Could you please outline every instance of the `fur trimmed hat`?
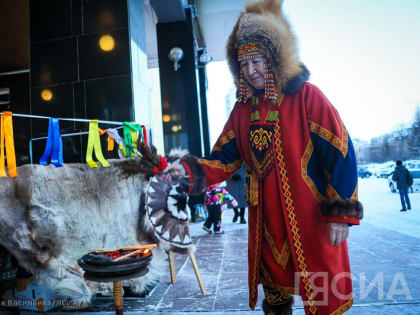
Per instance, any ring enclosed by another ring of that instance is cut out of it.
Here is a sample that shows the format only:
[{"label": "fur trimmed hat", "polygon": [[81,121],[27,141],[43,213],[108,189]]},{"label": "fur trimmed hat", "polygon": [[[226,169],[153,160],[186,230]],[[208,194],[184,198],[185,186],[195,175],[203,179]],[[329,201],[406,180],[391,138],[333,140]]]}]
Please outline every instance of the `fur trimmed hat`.
[{"label": "fur trimmed hat", "polygon": [[247,3],[245,12],[241,13],[227,42],[227,60],[237,88],[239,88],[240,78],[240,66],[238,60],[238,47],[243,44],[248,43],[253,43],[257,44],[273,70],[275,78],[275,82],[277,90],[287,94],[294,94],[309,77],[309,73],[300,60],[298,56],[296,41],[295,37],[291,30],[291,26],[283,14],[281,0],[260,0]]}]

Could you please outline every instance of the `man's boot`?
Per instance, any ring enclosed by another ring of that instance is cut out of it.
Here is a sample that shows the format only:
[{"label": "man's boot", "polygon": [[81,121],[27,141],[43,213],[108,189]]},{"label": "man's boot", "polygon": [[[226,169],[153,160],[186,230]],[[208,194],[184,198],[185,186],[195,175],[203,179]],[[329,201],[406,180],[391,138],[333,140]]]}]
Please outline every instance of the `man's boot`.
[{"label": "man's boot", "polygon": [[232,221],[234,224],[237,220],[239,215],[238,210],[238,208],[233,208],[234,214],[234,216]]},{"label": "man's boot", "polygon": [[245,212],[245,208],[243,207],[244,208],[240,208],[240,214],[239,212],[240,220],[240,224],[246,224],[246,221],[244,217]]},{"label": "man's boot", "polygon": [[262,307],[264,314],[269,315],[292,315],[292,311],[293,297],[291,296],[289,300],[282,304],[276,305],[269,304],[267,300],[265,299],[263,300]]}]

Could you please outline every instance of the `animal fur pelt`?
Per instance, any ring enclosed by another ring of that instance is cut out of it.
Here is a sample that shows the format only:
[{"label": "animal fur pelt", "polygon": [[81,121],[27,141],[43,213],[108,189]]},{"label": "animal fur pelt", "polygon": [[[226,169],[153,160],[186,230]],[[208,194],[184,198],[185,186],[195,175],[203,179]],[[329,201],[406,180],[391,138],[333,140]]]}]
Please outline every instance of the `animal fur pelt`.
[{"label": "animal fur pelt", "polygon": [[324,216],[352,216],[362,220],[363,217],[363,207],[361,203],[357,200],[346,199],[342,200],[328,199],[330,200],[326,199],[321,202],[321,211]]},{"label": "animal fur pelt", "polygon": [[[123,286],[129,286],[131,292],[141,293],[160,278],[161,272],[166,270],[166,250],[171,246],[171,242],[161,242],[154,234],[150,221],[145,218],[144,204],[149,182],[143,172],[144,165],[140,157],[121,160],[110,160],[111,167],[90,169],[87,164],[66,164],[62,167],[34,165],[26,165],[19,167],[17,178],[0,178],[0,243],[18,260],[19,264],[33,274],[40,281],[56,292],[59,296],[70,299],[77,305],[88,304],[92,295],[108,289],[96,283],[86,282],[83,277],[83,272],[77,263],[77,259],[96,248],[109,248],[148,243],[152,241],[158,243],[158,247],[153,250],[153,258],[149,267],[149,272],[146,276],[124,282]],[[172,214],[166,211],[161,218],[163,224],[162,229],[167,230],[166,222],[171,221],[173,229],[177,220],[164,219]],[[162,206],[167,207],[168,196],[164,196]],[[172,184],[166,184],[166,190],[172,191]],[[180,222],[185,226],[185,217]]]},{"label": "animal fur pelt", "polygon": [[292,79],[298,77],[300,73],[304,73],[303,77],[305,81],[308,79],[309,73],[299,59],[295,37],[291,29],[289,22],[283,14],[281,0],[262,0],[249,3],[246,7],[245,12],[241,13],[235,26],[227,42],[227,60],[236,85],[239,88],[240,70],[237,51],[239,45],[250,42],[258,44],[264,55],[272,66],[275,76],[278,91],[287,92],[287,87]]}]

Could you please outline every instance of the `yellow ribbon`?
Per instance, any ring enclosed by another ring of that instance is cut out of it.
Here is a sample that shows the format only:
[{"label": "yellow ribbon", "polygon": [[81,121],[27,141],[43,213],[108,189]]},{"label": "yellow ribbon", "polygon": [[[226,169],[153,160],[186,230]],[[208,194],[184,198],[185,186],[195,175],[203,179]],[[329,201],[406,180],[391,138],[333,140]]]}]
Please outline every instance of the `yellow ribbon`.
[{"label": "yellow ribbon", "polygon": [[104,158],[102,153],[100,139],[99,134],[98,121],[96,120],[91,120],[89,125],[88,146],[87,145],[86,160],[87,164],[92,168],[96,168],[97,167],[97,163],[93,161],[92,154],[93,150],[94,150],[97,160],[101,163],[103,167],[109,167],[110,165],[108,161]]},{"label": "yellow ribbon", "polygon": [[132,129],[130,130],[131,136],[133,149],[131,155],[131,157],[135,157],[137,152],[137,147],[138,135],[138,131],[136,130],[132,130]]},{"label": "yellow ribbon", "polygon": [[7,164],[8,170],[10,177],[17,177],[16,159],[15,155],[14,140],[13,133],[12,112],[5,111],[1,116],[1,133],[0,138],[1,136],[0,149],[1,150],[0,157],[0,177],[6,177],[7,175],[5,169],[4,142],[6,145],[6,152]]}]

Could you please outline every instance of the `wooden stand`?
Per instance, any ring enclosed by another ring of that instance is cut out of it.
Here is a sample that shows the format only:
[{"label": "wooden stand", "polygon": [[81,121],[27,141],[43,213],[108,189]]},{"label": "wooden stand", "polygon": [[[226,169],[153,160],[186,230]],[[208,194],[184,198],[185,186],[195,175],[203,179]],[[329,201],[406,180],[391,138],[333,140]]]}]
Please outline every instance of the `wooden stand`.
[{"label": "wooden stand", "polygon": [[116,281],[114,282],[113,283],[114,302],[115,312],[116,310],[116,315],[122,315],[123,313],[123,305],[122,286],[122,281]]},{"label": "wooden stand", "polygon": [[[195,255],[193,251],[189,249],[188,252],[189,257],[192,263],[197,280],[202,294],[206,294],[206,290],[197,264]],[[175,263],[173,250],[170,249],[168,252],[170,269],[171,279],[171,283],[173,284],[177,283],[176,282]]]},{"label": "wooden stand", "polygon": [[115,311],[115,315],[123,315],[123,306],[122,283],[123,281],[139,277],[146,275],[149,271],[147,267],[144,267],[136,271],[128,274],[109,276],[101,274],[97,274],[87,271],[85,272],[84,277],[86,280],[100,282],[113,282],[114,303]]}]

